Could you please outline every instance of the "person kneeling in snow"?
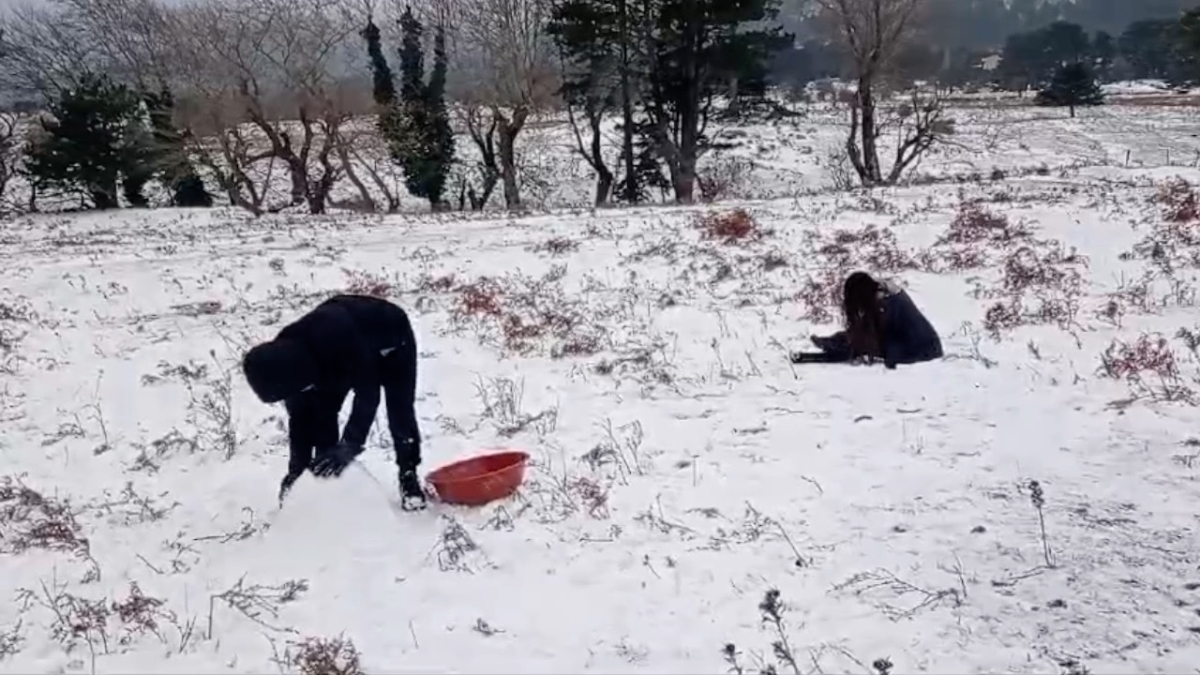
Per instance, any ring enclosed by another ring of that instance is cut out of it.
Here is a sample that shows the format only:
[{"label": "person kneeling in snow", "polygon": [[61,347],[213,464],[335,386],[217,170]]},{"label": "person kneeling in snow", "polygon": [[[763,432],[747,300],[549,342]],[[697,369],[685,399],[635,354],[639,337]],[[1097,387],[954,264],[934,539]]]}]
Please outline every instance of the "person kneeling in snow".
[{"label": "person kneeling in snow", "polygon": [[905,291],[890,283],[877,281],[864,272],[854,272],[844,281],[843,298],[844,330],[827,337],[813,336],[812,341],[821,351],[817,353],[793,353],[790,360],[794,363],[830,363],[866,361],[882,358],[887,369],[893,369],[899,364],[913,364],[943,357],[943,348],[937,332]]},{"label": "person kneeling in snow", "polygon": [[[271,341],[252,347],[243,358],[243,371],[251,388],[263,403],[284,402],[288,415],[290,462],[280,488],[280,502],[306,468],[320,478],[339,476],[361,452],[379,407],[381,387],[385,395],[389,426],[394,444],[402,506],[408,511],[425,507],[425,498],[415,471],[420,462],[420,436],[414,406],[416,384],[417,350],[413,329],[405,310],[385,300],[359,295],[340,295],[330,298],[285,328]],[[338,414],[349,391],[354,391],[354,404],[339,441]]]}]

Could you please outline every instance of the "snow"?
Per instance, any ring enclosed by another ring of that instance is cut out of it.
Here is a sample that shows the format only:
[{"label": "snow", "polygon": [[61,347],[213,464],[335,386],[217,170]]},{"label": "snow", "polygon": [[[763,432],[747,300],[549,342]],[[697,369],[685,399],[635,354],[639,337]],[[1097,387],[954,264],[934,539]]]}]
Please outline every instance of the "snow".
[{"label": "snow", "polygon": [[1107,94],[1113,95],[1160,94],[1169,92],[1170,88],[1164,80],[1147,79],[1145,80],[1137,80],[1108,83],[1101,86]]},{"label": "snow", "polygon": [[[759,607],[772,588],[786,606],[781,631],[802,672],[866,672],[886,657],[898,672],[1192,672],[1200,660],[1199,448],[1196,407],[1149,396],[1200,383],[1200,367],[1176,332],[1196,328],[1194,268],[1181,264],[1146,287],[1150,300],[1138,307],[1135,281],[1157,265],[1128,251],[1165,224],[1157,186],[1177,175],[1196,180],[1197,139],[1175,132],[1196,119],[1190,109],[1113,106],[1068,121],[1060,110],[961,108],[956,143],[922,165],[922,184],[865,193],[833,190],[813,159],[836,141],[838,112],[750,130],[748,198],[706,206],[588,210],[566,200],[533,215],[249,216],[225,209],[24,217],[0,230],[2,334],[17,340],[0,376],[0,472],[52,500],[67,500],[86,547],[13,551],[39,519],[70,521],[0,502],[0,640],[3,673],[285,673],[303,638],[352,639],[364,672],[724,672],[727,643],[749,673],[777,660],[771,645],[782,637]],[[324,484],[302,478],[282,511],[275,499],[286,456],[282,410],[256,402],[237,371],[239,355],[328,294],[349,289],[384,291],[412,312],[420,339],[419,415],[426,439],[424,471],[489,448],[525,449],[533,460],[520,496],[478,509],[437,506],[420,515],[389,510],[394,481],[386,425],[377,420],[360,470]],[[785,352],[834,327],[825,295],[806,292],[809,281],[880,266],[904,284],[944,337],[948,359],[908,368],[789,366]],[[1075,311],[989,334],[983,320],[1022,245],[1042,259],[1061,247],[1087,257],[1052,265],[1082,281],[1034,285],[1023,297],[1026,312],[1069,300]],[[1031,235],[975,248],[989,259],[979,270],[943,271],[937,241],[969,199]],[[567,317],[570,331],[507,344],[497,320],[460,313],[463,286],[488,275],[507,291],[501,300],[528,322],[541,310]],[[1144,333],[1162,333],[1179,364],[1177,378],[1145,377],[1143,396],[1129,403],[1133,384],[1104,375],[1100,355],[1116,340],[1132,344]],[[701,236],[698,217],[745,208],[765,234],[733,244]],[[126,603],[132,584],[162,604],[91,623],[76,613],[89,602]],[[841,265],[818,251],[836,233],[872,225],[896,237],[850,242]],[[556,192],[587,196],[589,182],[565,171]],[[1044,537],[1029,481],[1044,490]],[[906,255],[924,260],[919,270],[886,263]],[[561,348],[591,345],[595,354],[560,356]],[[44,542],[74,541],[53,531]]]}]

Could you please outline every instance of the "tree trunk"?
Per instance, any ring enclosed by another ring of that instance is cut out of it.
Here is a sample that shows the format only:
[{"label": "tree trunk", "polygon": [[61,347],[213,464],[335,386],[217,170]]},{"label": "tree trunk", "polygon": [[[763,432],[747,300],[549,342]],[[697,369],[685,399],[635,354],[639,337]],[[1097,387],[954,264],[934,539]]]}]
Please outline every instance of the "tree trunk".
[{"label": "tree trunk", "polygon": [[619,70],[622,107],[622,158],[625,174],[624,193],[623,197],[626,202],[633,204],[639,201],[640,186],[638,182],[636,168],[633,99],[633,95],[630,71],[629,41],[631,37],[628,25],[628,8],[626,0],[618,0],[618,29],[620,44],[620,59]]},{"label": "tree trunk", "polygon": [[861,137],[862,162],[864,174],[862,177],[865,186],[870,186],[878,185],[882,180],[877,143],[876,104],[874,96],[872,76],[859,76],[856,95],[861,121],[860,127]]},{"label": "tree trunk", "polygon": [[598,207],[604,206],[609,202],[614,181],[614,176],[611,170],[604,166],[597,167],[597,174],[595,198],[594,204]]},{"label": "tree trunk", "polygon": [[315,189],[307,199],[310,214],[315,215],[322,215],[326,213],[326,195]]},{"label": "tree trunk", "polygon": [[464,120],[469,134],[480,153],[480,160],[478,166],[482,180],[481,190],[478,194],[473,185],[469,185],[465,180],[460,194],[460,211],[464,197],[469,199],[472,211],[478,211],[485,207],[492,194],[501,174],[497,159],[495,139],[500,117],[493,113],[485,129],[478,109],[468,110]]},{"label": "tree trunk", "polygon": [[348,179],[358,192],[364,208],[372,212],[378,212],[378,206],[367,187],[359,176],[347,149],[346,145],[349,141],[339,135],[336,142],[335,148],[344,173]]},{"label": "tree trunk", "polygon": [[696,174],[695,169],[695,158],[681,157],[676,166],[671,169],[672,181],[676,202],[680,204],[691,204],[695,202],[694,191]]},{"label": "tree trunk", "polygon": [[519,189],[516,178],[515,155],[514,147],[516,134],[512,132],[508,125],[500,125],[498,144],[498,155],[504,196],[506,208],[513,210],[521,208]]},{"label": "tree trunk", "polygon": [[511,119],[506,117],[494,107],[492,113],[499,122],[497,130],[499,136],[497,152],[506,208],[510,210],[516,210],[522,208],[515,164],[515,142],[527,119],[528,111],[519,106],[514,112]]},{"label": "tree trunk", "polygon": [[90,194],[95,210],[109,210],[117,207],[117,204],[110,194],[103,191],[94,191]]},{"label": "tree trunk", "polygon": [[309,190],[306,162],[289,150],[281,156],[288,168],[291,185],[291,205],[295,206],[304,203]]},{"label": "tree trunk", "polygon": [[271,146],[271,154],[276,158],[283,161],[288,170],[291,183],[291,206],[295,206],[306,202],[309,193],[308,166],[308,158],[314,135],[312,126],[313,122],[303,107],[299,112],[299,119],[303,132],[303,143],[298,154],[295,149],[289,133],[266,119],[258,101],[247,94],[247,112],[252,123],[260,129],[267,138]]},{"label": "tree trunk", "polygon": [[110,181],[105,180],[103,184],[93,186],[88,193],[96,210],[107,210],[120,207],[117,198],[117,182],[115,178]]},{"label": "tree trunk", "polygon": [[668,163],[676,202],[682,204],[694,204],[694,193],[700,136],[701,110],[700,54],[701,32],[699,17],[690,17],[684,33],[686,43],[682,50],[685,91],[679,104],[677,144],[673,151],[673,160]]},{"label": "tree trunk", "polygon": [[595,111],[589,114],[589,123],[591,134],[590,163],[596,173],[597,179],[594,205],[598,207],[606,205],[610,200],[614,178],[613,172],[606,165],[603,154],[602,111]]},{"label": "tree trunk", "polygon": [[326,214],[330,194],[339,177],[337,169],[331,160],[334,151],[337,132],[335,123],[326,121],[322,144],[317,154],[317,160],[322,172],[316,180],[306,180],[308,191],[307,196],[311,214]]}]

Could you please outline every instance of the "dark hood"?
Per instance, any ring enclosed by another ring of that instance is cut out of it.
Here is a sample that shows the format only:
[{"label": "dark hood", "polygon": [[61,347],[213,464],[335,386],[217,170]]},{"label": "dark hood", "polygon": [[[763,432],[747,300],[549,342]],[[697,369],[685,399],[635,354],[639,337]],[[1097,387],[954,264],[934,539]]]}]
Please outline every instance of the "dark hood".
[{"label": "dark hood", "polygon": [[315,361],[299,342],[293,340],[277,339],[257,346],[248,351],[243,360],[242,367],[249,385],[261,401],[270,404],[290,398],[316,382],[318,373]]}]

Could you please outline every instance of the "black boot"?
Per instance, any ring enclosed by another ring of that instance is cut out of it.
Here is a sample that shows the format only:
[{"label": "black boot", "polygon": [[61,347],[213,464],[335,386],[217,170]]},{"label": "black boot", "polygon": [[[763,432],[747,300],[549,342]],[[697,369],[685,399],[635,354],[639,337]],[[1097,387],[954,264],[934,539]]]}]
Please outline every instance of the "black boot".
[{"label": "black boot", "polygon": [[399,488],[401,499],[400,504],[403,511],[416,511],[426,509],[427,502],[425,494],[415,471],[410,469],[402,469],[399,474]]}]

